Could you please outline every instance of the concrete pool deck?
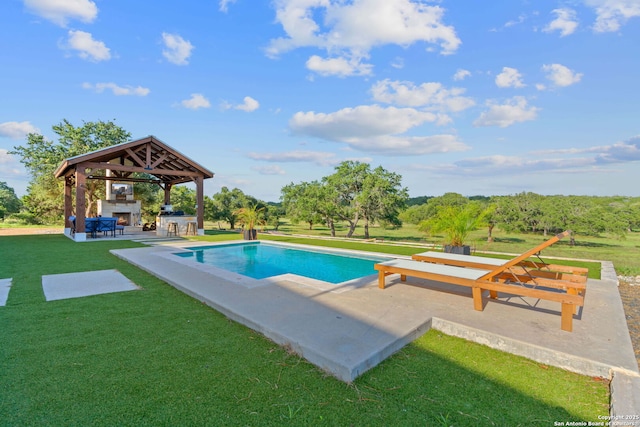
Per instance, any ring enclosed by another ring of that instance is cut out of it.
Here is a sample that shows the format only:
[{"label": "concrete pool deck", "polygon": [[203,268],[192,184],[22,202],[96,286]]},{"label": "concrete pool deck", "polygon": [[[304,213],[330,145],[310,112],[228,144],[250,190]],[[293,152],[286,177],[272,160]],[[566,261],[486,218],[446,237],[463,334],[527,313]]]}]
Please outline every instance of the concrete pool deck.
[{"label": "concrete pool deck", "polygon": [[350,382],[431,328],[537,361],[586,375],[611,378],[618,392],[617,397],[625,396],[618,405],[618,414],[636,414],[640,408],[640,375],[628,330],[613,265],[604,262],[602,280],[589,279],[584,305],[573,319],[573,333],[560,330],[560,306],[556,303],[501,295],[499,299],[486,302],[484,311],[474,311],[470,288],[410,278],[404,283],[400,282],[399,276],[389,276],[385,290],[377,288],[377,275],[371,275],[345,292],[334,292],[330,289],[318,287],[293,275],[248,286],[232,274],[220,275],[213,271],[194,268],[182,258],[169,254],[181,249],[168,245],[132,249],[112,250],[115,255],[159,277],[178,289],[207,304],[230,318],[258,331],[279,344],[287,346],[320,368],[344,381]]}]

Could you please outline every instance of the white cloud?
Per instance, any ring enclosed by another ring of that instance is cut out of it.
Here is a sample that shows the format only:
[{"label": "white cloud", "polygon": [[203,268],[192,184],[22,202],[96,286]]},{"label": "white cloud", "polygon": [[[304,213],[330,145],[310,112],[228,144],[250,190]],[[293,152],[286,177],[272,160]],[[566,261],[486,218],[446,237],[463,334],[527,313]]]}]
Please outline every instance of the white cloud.
[{"label": "white cloud", "polygon": [[19,122],[14,121],[8,122],[0,123],[0,137],[6,137],[17,140],[25,138],[29,133],[40,133],[40,130],[27,121]]},{"label": "white cloud", "polygon": [[259,107],[259,102],[251,97],[250,96],[246,96],[243,100],[243,104],[236,105],[234,108],[243,111],[248,112],[252,112],[258,109]]},{"label": "white cloud", "polygon": [[313,151],[298,150],[279,153],[260,153],[252,152],[247,155],[251,159],[269,162],[284,162],[288,163],[299,162],[308,162],[316,164],[320,166],[330,166],[338,164],[339,161],[336,157],[335,153],[327,152]]},{"label": "white cloud", "polygon": [[371,64],[363,64],[361,61],[362,58],[355,58],[347,59],[342,57],[336,58],[330,58],[324,59],[317,55],[312,55],[306,63],[306,68],[322,76],[326,76],[335,75],[341,77],[356,75],[370,75],[373,67]]},{"label": "white cloud", "polygon": [[525,22],[527,18],[527,16],[523,14],[521,15],[519,15],[517,20],[511,20],[505,23],[503,27],[507,28],[519,25]]},{"label": "white cloud", "polygon": [[482,113],[478,119],[473,122],[474,126],[492,126],[507,127],[516,123],[534,120],[537,116],[539,108],[527,105],[527,100],[523,97],[517,96],[512,98],[503,104],[496,104],[492,102],[488,102],[489,110]]},{"label": "white cloud", "polygon": [[555,169],[565,170],[569,168],[583,167],[594,163],[593,159],[585,158],[564,158],[541,159],[531,158],[527,156],[514,156],[495,155],[462,160],[454,163],[463,168],[470,168],[474,169],[479,168],[497,169],[514,170],[514,169],[531,172],[538,171],[557,170]]},{"label": "white cloud", "polygon": [[413,127],[420,125],[426,122],[433,122],[437,121],[437,116],[430,112],[424,112],[411,108],[381,107],[377,105],[365,105],[352,108],[345,108],[333,113],[297,112],[288,123],[294,132],[325,139],[337,141],[344,141],[354,138],[363,138],[388,134],[402,133]]},{"label": "white cloud", "polygon": [[163,56],[170,62],[177,65],[188,65],[188,60],[194,47],[189,41],[183,39],[180,35],[162,32],[162,36],[165,49],[163,49]]},{"label": "white cloud", "polygon": [[242,104],[233,105],[227,101],[223,101],[220,106],[224,110],[232,109],[242,110],[240,111],[250,112],[254,111],[258,109],[260,105],[258,101],[249,96],[245,96]]},{"label": "white cloud", "polygon": [[257,172],[262,175],[285,175],[286,173],[282,168],[276,165],[270,165],[266,166],[255,166],[251,168],[253,170]]},{"label": "white cloud", "polygon": [[[640,161],[640,136],[635,136],[624,141],[610,145],[582,148],[573,148],[531,152],[516,156],[495,155],[464,159],[450,164],[432,165],[414,165],[414,169],[434,172],[444,175],[487,176],[495,176],[501,174],[513,174],[514,169],[528,174],[545,173],[559,173],[566,174],[604,172],[611,172],[606,166]],[[594,154],[589,156],[584,153]]]},{"label": "white cloud", "polygon": [[[268,56],[275,57],[300,47],[314,47],[325,50],[329,53],[332,59],[341,57],[356,70],[360,69],[352,65],[360,63],[361,58],[366,58],[373,47],[391,44],[407,46],[420,41],[440,46],[442,55],[455,53],[461,42],[452,26],[448,26],[443,23],[444,9],[439,6],[431,6],[406,0],[362,0],[351,2],[324,0],[277,0],[275,4],[276,10],[276,21],[282,25],[287,36],[271,40],[266,52]],[[338,64],[334,63],[325,64],[316,59],[312,62],[322,70],[340,65],[340,70],[344,69],[345,63]],[[316,19],[320,16],[324,16],[322,22]]]},{"label": "white cloud", "polygon": [[595,165],[594,159],[586,157],[580,158],[551,158],[545,159],[533,158],[529,155],[517,156],[491,155],[482,157],[465,159],[446,165],[439,165],[430,169],[443,175],[449,175],[482,176],[513,175],[513,171],[516,170],[524,174],[548,173],[552,172],[561,173],[569,173],[586,172],[585,168],[593,169]]},{"label": "white cloud", "polygon": [[94,40],[92,34],[87,32],[70,30],[68,33],[67,45],[61,46],[66,49],[76,50],[81,58],[96,62],[103,61],[111,59],[110,49],[102,41]]},{"label": "white cloud", "polygon": [[226,13],[228,10],[228,5],[231,4],[235,3],[236,0],[220,0],[219,3],[219,10]]},{"label": "white cloud", "polygon": [[[26,172],[16,157],[8,153],[8,150],[0,148],[0,177],[2,182],[5,178],[13,178],[26,176]],[[18,190],[14,186],[14,190]]]},{"label": "white cloud", "polygon": [[400,57],[396,57],[390,64],[393,68],[399,69],[403,69],[404,67],[404,59]]},{"label": "white cloud", "polygon": [[193,93],[195,94],[191,94],[191,98],[181,101],[181,105],[186,108],[194,110],[201,108],[209,108],[211,105],[209,100],[201,94],[197,93]]},{"label": "white cloud", "polygon": [[439,115],[429,112],[421,111],[411,108],[381,107],[377,105],[364,105],[353,108],[345,108],[333,113],[298,112],[290,119],[289,126],[294,134],[310,136],[327,140],[345,143],[352,148],[366,152],[385,153],[389,155],[409,155],[466,150],[468,147],[451,135],[417,136],[406,136],[400,135],[417,126],[430,122],[436,122],[440,119]]},{"label": "white cloud", "polygon": [[586,5],[595,9],[597,17],[593,27],[595,32],[613,32],[618,31],[623,24],[625,24],[628,19],[636,17],[640,17],[640,2],[637,0],[583,0]]},{"label": "white cloud", "polygon": [[90,23],[94,21],[98,13],[98,9],[94,2],[87,0],[24,0],[24,4],[31,12],[48,20],[62,27],[66,26],[68,21],[72,19],[76,19],[86,23]]},{"label": "white cloud", "polygon": [[150,93],[150,89],[139,86],[135,87],[127,85],[128,86],[120,86],[115,83],[110,82],[93,84],[86,82],[82,84],[83,89],[93,90],[97,93],[101,93],[105,90],[111,90],[114,95],[119,96],[133,95],[134,96],[146,96]]},{"label": "white cloud", "polygon": [[559,31],[561,37],[569,35],[575,32],[575,31],[578,26],[578,22],[576,18],[576,14],[575,10],[567,8],[559,8],[552,11],[557,17],[552,21],[545,27],[543,29],[544,32],[548,32]]},{"label": "white cloud", "polygon": [[0,165],[13,163],[15,161],[12,155],[8,153],[8,150],[0,148]]},{"label": "white cloud", "polygon": [[471,72],[467,70],[463,69],[458,69],[454,75],[453,78],[454,81],[459,81],[463,80],[467,77],[471,76]]},{"label": "white cloud", "polygon": [[545,64],[542,68],[543,71],[547,73],[546,78],[552,82],[556,86],[562,87],[569,86],[573,84],[578,83],[581,79],[583,75],[582,73],[576,73],[572,70],[567,67],[560,64]]},{"label": "white cloud", "polygon": [[353,139],[348,142],[349,146],[360,151],[384,154],[388,156],[411,156],[429,154],[455,152],[468,150],[470,148],[457,139],[455,135],[445,134],[440,135],[420,136],[407,136],[385,135],[369,138]]},{"label": "white cloud", "polygon": [[389,79],[385,79],[374,84],[371,89],[374,100],[385,103],[411,107],[425,107],[439,111],[446,112],[450,111],[454,112],[458,112],[471,107],[476,103],[470,98],[462,96],[466,89],[459,88],[445,89],[442,84],[435,82],[422,83],[418,86],[411,82],[390,81]]},{"label": "white cloud", "polygon": [[511,87],[518,88],[524,87],[525,85],[522,81],[522,76],[517,69],[509,67],[503,67],[502,73],[498,74],[496,77],[495,82],[498,87],[505,88]]},{"label": "white cloud", "polygon": [[596,157],[597,163],[623,163],[636,161],[640,161],[640,136],[636,136],[624,141],[609,146],[601,147],[601,153]]}]

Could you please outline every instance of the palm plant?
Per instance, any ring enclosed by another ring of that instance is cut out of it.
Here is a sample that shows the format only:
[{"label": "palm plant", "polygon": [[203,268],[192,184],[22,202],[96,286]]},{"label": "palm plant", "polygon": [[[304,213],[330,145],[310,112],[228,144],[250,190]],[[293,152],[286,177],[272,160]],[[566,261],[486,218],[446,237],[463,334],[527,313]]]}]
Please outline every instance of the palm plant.
[{"label": "palm plant", "polygon": [[252,205],[235,210],[233,214],[237,217],[238,222],[243,226],[245,239],[250,240],[256,240],[256,234],[255,227],[259,225],[265,225],[266,223],[264,216],[265,207],[258,208],[257,205]]},{"label": "palm plant", "polygon": [[435,216],[423,221],[419,225],[419,230],[431,234],[440,233],[444,233],[446,241],[445,245],[456,247],[464,246],[466,240],[470,233],[486,223],[489,214],[492,209],[484,207],[478,203],[472,202],[461,206],[445,206],[440,208]]}]

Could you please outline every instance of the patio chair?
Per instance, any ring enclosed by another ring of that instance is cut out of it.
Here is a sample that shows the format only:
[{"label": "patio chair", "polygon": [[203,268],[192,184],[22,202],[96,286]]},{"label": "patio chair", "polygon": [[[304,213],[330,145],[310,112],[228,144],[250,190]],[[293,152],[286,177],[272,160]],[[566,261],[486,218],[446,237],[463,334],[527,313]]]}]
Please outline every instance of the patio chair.
[{"label": "patio chair", "polygon": [[97,222],[96,231],[100,231],[104,234],[110,233],[112,237],[115,237],[116,226],[117,222],[117,218],[113,217],[98,217]]},{"label": "patio chair", "polygon": [[98,218],[85,218],[85,233],[90,234],[92,238],[97,238],[98,224]]},{"label": "patio chair", "polygon": [[[475,310],[483,311],[482,295],[485,290],[489,291],[491,299],[497,298],[498,292],[553,301],[561,303],[561,330],[572,331],[572,320],[578,306],[583,306],[586,289],[586,269],[582,269],[585,275],[545,270],[550,264],[543,263],[545,267],[537,268],[530,265],[538,265],[527,259],[564,237],[568,236],[570,232],[566,231],[510,260],[484,259],[480,262],[475,256],[469,261],[463,261],[469,256],[453,257],[449,254],[438,256],[419,254],[412,260],[393,260],[377,264],[373,267],[379,272],[379,287],[384,290],[386,276],[392,274],[400,274],[401,281],[405,282],[407,276],[471,287]],[[438,262],[426,262],[422,260],[430,260]]]},{"label": "patio chair", "polygon": [[76,217],[74,216],[69,216],[69,222],[71,227],[70,228],[70,232],[71,236],[74,236],[75,234],[76,222]]}]

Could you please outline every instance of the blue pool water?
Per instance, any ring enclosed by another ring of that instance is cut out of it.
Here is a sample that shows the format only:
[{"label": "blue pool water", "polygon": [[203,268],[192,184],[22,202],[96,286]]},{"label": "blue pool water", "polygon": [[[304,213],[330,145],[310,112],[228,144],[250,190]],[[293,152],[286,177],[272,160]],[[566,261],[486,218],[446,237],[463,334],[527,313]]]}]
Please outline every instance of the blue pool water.
[{"label": "blue pool water", "polygon": [[181,257],[192,258],[196,261],[257,279],[262,279],[288,273],[299,275],[336,284],[376,273],[373,267],[375,263],[385,261],[385,258],[340,255],[321,251],[296,249],[267,244],[259,242],[187,248],[193,252],[175,254]]}]

